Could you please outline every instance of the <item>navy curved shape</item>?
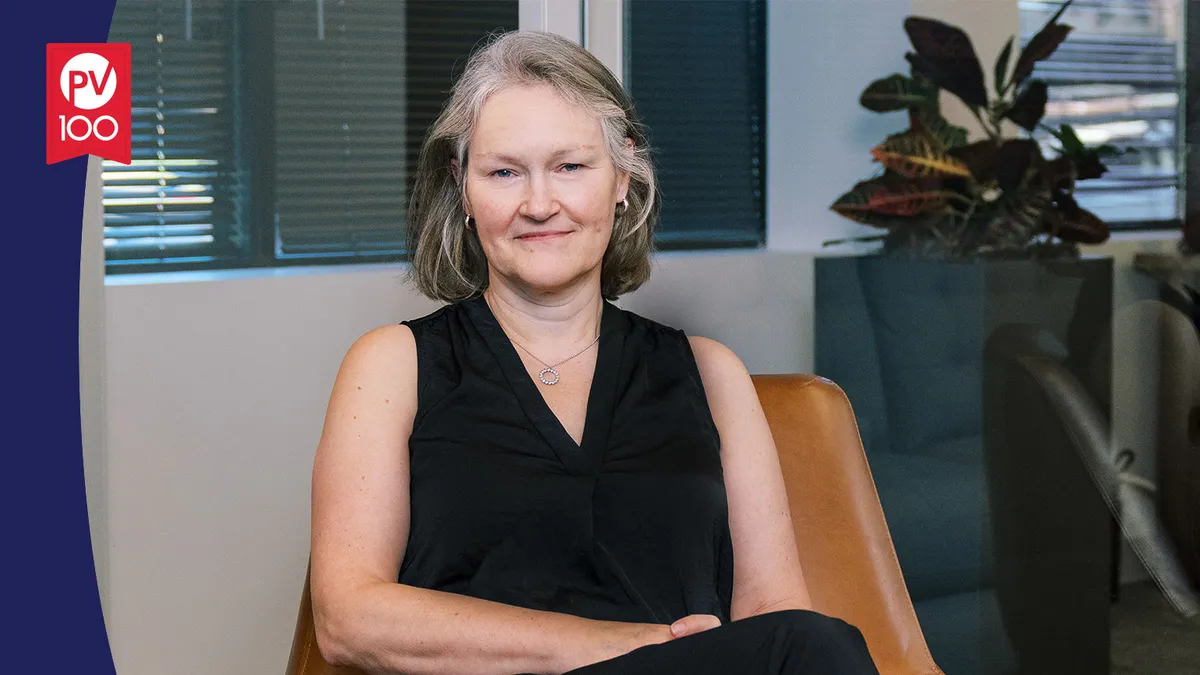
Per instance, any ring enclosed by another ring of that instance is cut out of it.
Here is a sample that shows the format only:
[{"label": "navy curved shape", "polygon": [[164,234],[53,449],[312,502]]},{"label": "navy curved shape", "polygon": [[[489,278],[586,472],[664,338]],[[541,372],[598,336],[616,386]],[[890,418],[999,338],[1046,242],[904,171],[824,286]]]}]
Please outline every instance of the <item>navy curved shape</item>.
[{"label": "navy curved shape", "polygon": [[0,576],[5,586],[1,603],[5,620],[3,671],[14,673],[58,672],[115,675],[98,593],[85,496],[81,433],[78,341],[80,246],[87,157],[81,157],[52,165],[45,164],[45,61],[47,42],[106,42],[116,0],[58,0],[45,2],[12,2],[0,6],[0,25],[8,27],[2,40],[4,104],[0,104],[6,171],[3,205],[0,209],[0,299],[0,333],[4,338],[0,435]]}]

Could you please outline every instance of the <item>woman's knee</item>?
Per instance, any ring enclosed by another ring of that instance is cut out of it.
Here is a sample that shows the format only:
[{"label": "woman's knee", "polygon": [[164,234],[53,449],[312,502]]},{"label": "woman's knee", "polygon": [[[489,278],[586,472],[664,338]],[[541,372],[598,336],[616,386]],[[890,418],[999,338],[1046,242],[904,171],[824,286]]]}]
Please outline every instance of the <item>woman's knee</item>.
[{"label": "woman's knee", "polygon": [[796,656],[828,668],[830,673],[877,673],[864,638],[858,628],[840,619],[808,610],[784,610],[766,615],[773,624],[777,635],[786,650]]},{"label": "woman's knee", "polygon": [[769,618],[772,622],[788,631],[793,631],[801,635],[826,635],[835,636],[845,634],[861,637],[861,633],[852,625],[840,619],[813,611],[793,609],[767,613],[761,616],[765,618]]}]

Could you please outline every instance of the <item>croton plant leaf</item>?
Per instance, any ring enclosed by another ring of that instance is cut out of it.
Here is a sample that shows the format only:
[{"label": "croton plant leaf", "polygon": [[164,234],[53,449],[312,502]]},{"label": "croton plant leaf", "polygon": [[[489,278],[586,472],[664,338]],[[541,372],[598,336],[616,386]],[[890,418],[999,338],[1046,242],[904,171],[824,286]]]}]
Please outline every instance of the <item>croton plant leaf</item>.
[{"label": "croton plant leaf", "polygon": [[996,156],[998,152],[998,146],[989,139],[977,141],[947,150],[949,154],[958,161],[967,166],[973,179],[978,183],[986,184],[996,180]]},{"label": "croton plant leaf", "polygon": [[896,188],[876,190],[867,201],[867,208],[880,214],[910,217],[944,209],[953,193],[947,190],[921,188],[916,185]]},{"label": "croton plant leaf", "polygon": [[1015,38],[1010,37],[1000,54],[995,65],[994,74],[994,86],[997,93],[1001,92],[1005,87],[1007,74]]},{"label": "croton plant leaf", "polygon": [[937,179],[925,180],[912,180],[891,171],[885,171],[884,175],[856,184],[853,189],[836,201],[831,208],[847,218],[870,225],[889,229],[903,221],[891,217],[909,218],[945,209],[949,201],[955,194],[942,186]]},{"label": "croton plant leaf", "polygon": [[984,212],[980,226],[985,238],[992,241],[992,245],[1002,248],[1020,247],[1026,244],[1034,237],[1047,231],[1047,214],[1053,212],[1051,199],[1048,190],[1026,190],[1005,193]]},{"label": "croton plant leaf", "polygon": [[914,68],[932,80],[936,85],[953,93],[969,105],[976,107],[986,107],[988,102],[982,67],[969,36],[959,28],[937,20],[919,17],[908,17],[903,24],[916,53],[905,55]]},{"label": "croton plant leaf", "polygon": [[1014,68],[1012,79],[1015,84],[1019,85],[1031,75],[1037,62],[1047,59],[1052,55],[1073,30],[1072,26],[1065,24],[1059,24],[1058,20],[1074,0],[1068,0],[1037,34],[1033,36],[1023,49]]},{"label": "croton plant leaf", "polygon": [[1110,230],[1107,223],[1091,212],[1077,206],[1069,212],[1058,209],[1053,212],[1053,217],[1049,218],[1054,235],[1065,241],[1083,244],[1097,244],[1105,242],[1110,237]]},{"label": "croton plant leaf", "polygon": [[1052,135],[1059,140],[1062,147],[1061,151],[1062,157],[1069,161],[1074,167],[1073,179],[1086,180],[1102,177],[1109,169],[1102,161],[1102,157],[1111,156],[1116,149],[1109,145],[1102,146],[1094,149],[1086,147],[1071,126],[1063,123],[1058,131],[1051,130]]},{"label": "croton plant leaf", "polygon": [[1088,180],[1102,177],[1108,170],[1108,168],[1094,151],[1089,151],[1078,156],[1072,157],[1076,167],[1076,176],[1078,180]]},{"label": "croton plant leaf", "polygon": [[909,131],[891,136],[881,144],[872,149],[873,157],[887,168],[907,178],[923,178],[935,176],[956,176],[966,178],[971,176],[970,168],[948,153],[946,148],[929,134]]},{"label": "croton plant leaf", "polygon": [[857,222],[878,227],[887,227],[886,223],[889,219],[881,216],[870,209],[869,201],[874,192],[884,189],[882,177],[857,183],[852,189],[841,196],[831,205],[831,209],[844,217]]},{"label": "croton plant leaf", "polygon": [[936,108],[919,108],[910,110],[910,129],[915,132],[924,132],[935,138],[947,149],[959,147],[968,144],[968,132],[966,128],[953,124],[946,120]]},{"label": "croton plant leaf", "polygon": [[1052,135],[1059,140],[1063,148],[1065,154],[1069,155],[1078,152],[1086,150],[1086,147],[1074,130],[1069,124],[1061,124],[1058,131],[1051,130]]},{"label": "croton plant leaf", "polygon": [[912,108],[936,107],[937,91],[935,87],[926,86],[902,74],[894,74],[878,80],[869,85],[860,97],[860,105],[875,112],[888,112]]},{"label": "croton plant leaf", "polygon": [[1006,192],[1018,189],[1026,183],[1026,179],[1030,176],[1030,169],[1036,165],[1040,166],[1045,163],[1041,153],[1040,146],[1033,139],[1011,139],[1004,142],[998,149],[995,156],[996,178],[998,186]]},{"label": "croton plant leaf", "polygon": [[1045,114],[1045,110],[1048,99],[1048,84],[1041,80],[1032,80],[1025,85],[1011,107],[1005,112],[1004,117],[1012,121],[1026,130],[1031,132],[1035,130]]}]

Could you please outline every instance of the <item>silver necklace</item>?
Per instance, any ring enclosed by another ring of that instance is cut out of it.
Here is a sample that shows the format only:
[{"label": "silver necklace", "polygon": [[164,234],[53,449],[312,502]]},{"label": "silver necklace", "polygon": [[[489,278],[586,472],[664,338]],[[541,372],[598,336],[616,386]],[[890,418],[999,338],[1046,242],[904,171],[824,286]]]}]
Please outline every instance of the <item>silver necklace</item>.
[{"label": "silver necklace", "polygon": [[[560,380],[560,376],[555,367],[563,364],[579,356],[592,347],[598,340],[600,335],[598,330],[597,336],[582,349],[572,355],[553,364],[549,364],[531,352],[531,351],[509,335],[508,331],[504,331],[512,342],[544,366],[538,374],[539,381],[548,386],[557,384]],[[491,309],[490,302],[484,296],[490,310]],[[499,320],[493,310],[493,315],[499,324]],[[500,328],[504,330],[502,323]],[[549,376],[553,376],[551,380]]]}]

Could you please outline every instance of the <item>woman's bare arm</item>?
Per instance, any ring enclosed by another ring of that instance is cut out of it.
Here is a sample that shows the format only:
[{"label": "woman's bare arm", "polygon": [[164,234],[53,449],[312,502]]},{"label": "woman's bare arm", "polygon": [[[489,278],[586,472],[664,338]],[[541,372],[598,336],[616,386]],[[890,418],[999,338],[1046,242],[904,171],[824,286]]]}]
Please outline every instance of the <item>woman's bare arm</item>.
[{"label": "woman's bare arm", "polygon": [[311,585],[317,641],[323,656],[333,665],[351,665],[373,672],[485,675],[508,673],[557,673],[620,655],[644,645],[667,641],[672,637],[667,626],[593,621],[563,614],[532,610],[395,583],[408,539],[410,522],[408,441],[416,411],[416,351],[412,332],[404,325],[381,327],[361,337],[347,353],[334,385],[314,465],[312,489],[312,560]]},{"label": "woman's bare arm", "polygon": [[777,450],[751,378],[739,358],[722,344],[706,338],[692,337],[690,341],[713,417],[721,438],[721,458],[729,507],[729,522],[734,555],[734,573],[731,618],[735,620],[775,610],[812,608],[799,557]]}]

